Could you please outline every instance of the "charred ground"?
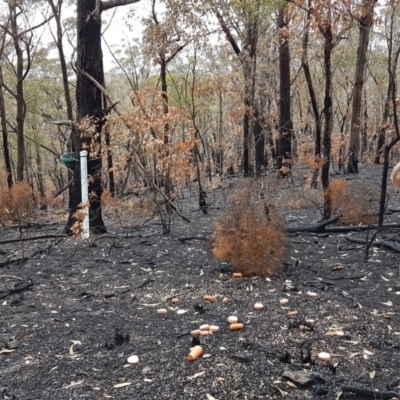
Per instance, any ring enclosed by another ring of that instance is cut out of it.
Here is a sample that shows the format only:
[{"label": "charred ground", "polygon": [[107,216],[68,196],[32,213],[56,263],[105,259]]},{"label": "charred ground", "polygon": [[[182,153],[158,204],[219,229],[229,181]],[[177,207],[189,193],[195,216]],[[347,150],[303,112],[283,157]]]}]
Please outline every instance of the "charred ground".
[{"label": "charred ground", "polygon": [[[109,233],[84,243],[70,237],[56,237],[62,230],[64,224],[45,221],[22,228],[5,228],[1,229],[0,258],[0,345],[0,399],[33,399],[261,399],[342,399],[391,398],[400,392],[400,295],[399,256],[396,250],[399,228],[381,230],[374,239],[375,243],[390,234],[394,250],[371,246],[366,260],[366,244],[350,242],[347,237],[370,239],[376,230],[335,233],[295,233],[290,235],[290,244],[285,261],[278,274],[267,280],[258,277],[234,279],[229,265],[216,261],[212,256],[213,223],[224,210],[225,204],[236,184],[235,178],[210,193],[208,201],[213,206],[205,216],[197,208],[195,191],[186,193],[181,212],[192,221],[190,225],[174,216],[170,235],[163,235],[159,221],[126,216],[118,222],[113,216],[106,217]],[[190,363],[186,358],[193,341],[189,332],[206,323],[218,325],[221,331],[200,339],[205,356]],[[283,211],[288,226],[317,223],[321,215],[315,207]],[[379,185],[380,168],[368,166],[355,178],[366,185]],[[244,331],[229,331],[227,318],[235,314],[245,325]],[[270,196],[279,197],[279,191],[293,192],[295,186],[285,181]],[[329,365],[317,360],[317,353],[326,351],[334,355]],[[400,224],[400,213],[388,213],[385,223]],[[132,354],[139,355],[140,364],[130,365],[125,360]],[[400,198],[394,194],[390,199],[390,206],[399,208]],[[265,311],[252,311],[255,301],[265,304]],[[203,300],[203,295],[217,295],[217,302],[210,303]],[[10,242],[5,240],[46,236],[42,239]],[[327,332],[343,330],[344,336],[326,336]],[[168,308],[165,316],[155,313],[158,308]],[[279,305],[282,298],[290,299],[287,306]],[[306,295],[310,291],[317,293],[316,299]],[[179,304],[171,304],[171,298],[179,298]],[[178,315],[177,309],[187,310],[186,314]],[[231,298],[227,304],[222,302],[223,297]],[[356,394],[354,388],[365,390]]]}]

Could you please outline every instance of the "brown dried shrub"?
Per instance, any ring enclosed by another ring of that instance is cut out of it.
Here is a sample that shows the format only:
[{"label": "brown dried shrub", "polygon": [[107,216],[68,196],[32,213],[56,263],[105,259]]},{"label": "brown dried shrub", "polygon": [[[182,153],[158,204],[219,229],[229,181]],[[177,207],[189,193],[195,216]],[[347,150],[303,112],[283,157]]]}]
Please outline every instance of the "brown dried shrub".
[{"label": "brown dried shrub", "polygon": [[115,199],[108,190],[104,190],[102,194],[102,205],[106,210],[115,214],[121,217],[126,215],[140,217],[152,217],[157,210],[157,206],[154,200],[148,196],[140,194],[126,197],[121,199]]},{"label": "brown dried shrub", "polygon": [[11,189],[5,188],[0,189],[0,222],[4,223],[5,220],[15,220],[20,221],[24,218],[33,216],[35,210],[32,190],[28,183],[24,182],[18,182],[12,186]]},{"label": "brown dried shrub", "polygon": [[248,191],[242,191],[233,199],[232,206],[224,215],[220,217],[215,226],[215,238],[213,252],[214,256],[218,259],[228,261],[233,267],[236,272],[240,272],[245,276],[267,276],[275,274],[282,262],[288,242],[286,236],[283,225],[279,218],[269,215],[263,205],[252,202]]},{"label": "brown dried shrub", "polygon": [[377,223],[377,217],[376,213],[377,207],[377,200],[379,196],[376,189],[361,182],[351,182],[345,181],[342,177],[331,181],[328,189],[332,198],[333,214],[337,214],[341,215],[341,222],[346,225],[353,225],[363,224],[365,225]]},{"label": "brown dried shrub", "polygon": [[299,162],[305,165],[309,168],[313,170],[317,169],[321,169],[326,162],[326,159],[322,159],[321,157],[313,155],[314,154],[306,154],[302,153],[300,154],[299,155]]}]

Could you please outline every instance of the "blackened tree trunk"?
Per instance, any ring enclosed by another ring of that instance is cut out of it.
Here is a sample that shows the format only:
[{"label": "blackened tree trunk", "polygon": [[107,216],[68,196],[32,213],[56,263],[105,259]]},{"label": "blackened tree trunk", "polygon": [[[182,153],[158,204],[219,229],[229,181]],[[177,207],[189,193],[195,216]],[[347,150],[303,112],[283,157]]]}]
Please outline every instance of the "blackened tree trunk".
[{"label": "blackened tree trunk", "polygon": [[308,57],[309,33],[309,28],[310,20],[312,15],[311,8],[311,0],[308,0],[307,17],[306,25],[304,30],[302,46],[302,56],[301,60],[302,66],[306,80],[310,98],[315,122],[315,129],[316,133],[315,138],[315,148],[314,152],[315,156],[315,162],[316,166],[314,170],[311,185],[313,188],[317,188],[318,177],[319,173],[319,166],[321,158],[321,120],[318,108],[316,95],[309,66]]},{"label": "blackened tree trunk", "polygon": [[325,128],[324,126],[322,145],[323,160],[321,172],[321,179],[324,192],[324,200],[323,219],[326,220],[330,218],[332,210],[332,202],[331,193],[329,190],[329,175],[331,151],[332,116],[332,78],[331,57],[333,46],[333,37],[329,18],[327,25],[323,28],[324,42],[324,60],[325,80],[324,103],[324,107],[323,112],[325,120]]},{"label": "blackened tree trunk", "polygon": [[13,184],[12,172],[10,152],[9,149],[8,132],[6,120],[6,113],[4,97],[3,84],[2,65],[0,65],[0,115],[1,121],[2,139],[4,159],[5,168],[7,175],[7,184],[10,189]]},{"label": "blackened tree trunk", "polygon": [[[384,110],[381,126],[380,125],[376,154],[374,162],[376,164],[380,164],[380,160],[382,153],[384,149],[386,138],[386,130],[389,125],[390,110],[392,102],[392,94],[396,91],[396,87],[395,80],[389,79]],[[391,13],[391,22],[387,24],[389,29],[387,41],[388,51],[388,64],[387,69],[389,77],[396,75],[398,61],[400,53],[400,47],[397,47],[397,49],[393,49],[393,26],[394,14],[396,9],[393,6]]]},{"label": "blackened tree trunk", "polygon": [[61,16],[61,12],[63,3],[63,0],[57,0],[57,4],[54,0],[47,0],[50,6],[55,19],[56,25],[56,44],[59,55],[60,64],[62,76],[63,89],[65,98],[67,118],[71,121],[73,121],[73,109],[71,96],[69,86],[67,65],[64,53],[63,42],[63,28]]},{"label": "blackened tree trunk", "polygon": [[[54,0],[47,0],[50,6],[55,19],[56,25],[56,44],[59,55],[60,64],[62,77],[63,89],[65,98],[66,110],[68,120],[72,122],[74,120],[73,113],[72,100],[69,85],[67,64],[64,52],[63,43],[63,29],[61,13],[63,4],[63,0],[57,0],[57,2]],[[74,142],[70,140],[67,144],[67,148],[68,152],[74,152],[75,150],[73,143]],[[70,185],[68,189],[69,193],[69,207],[72,208],[73,207],[72,200],[72,188]],[[71,171],[68,170],[68,181],[73,177]],[[76,129],[75,125],[71,125],[71,129]]]},{"label": "blackened tree trunk", "polygon": [[[12,38],[16,55],[16,80],[17,78],[15,98],[16,102],[17,153],[17,162],[16,177],[17,181],[22,181],[24,178],[25,152],[25,139],[24,134],[25,112],[24,87],[24,83],[23,83],[30,66],[30,61],[28,64],[28,68],[26,72],[24,72],[24,50],[21,42],[22,38],[18,22],[18,18],[22,12],[16,2],[9,2],[10,21]],[[25,43],[27,54],[29,56],[29,47],[28,43]]]},{"label": "blackened tree trunk", "polygon": [[249,146],[251,126],[250,117],[249,113],[251,106],[250,98],[245,94],[244,104],[245,108],[243,119],[243,143],[242,164],[244,177],[248,177],[251,175],[250,170],[250,165]]},{"label": "blackened tree trunk", "polygon": [[255,172],[256,177],[261,176],[261,172],[266,165],[265,148],[265,136],[263,130],[263,123],[259,106],[257,106],[254,113],[254,118],[253,129],[255,144],[255,163],[256,167]]},{"label": "blackened tree trunk", "polygon": [[287,158],[291,158],[292,136],[293,126],[291,116],[291,95],[290,80],[290,56],[288,24],[285,14],[285,9],[283,6],[279,11],[278,19],[279,37],[279,60],[280,82],[279,116],[279,140],[277,152],[277,157]]},{"label": "blackened tree trunk", "polygon": [[352,110],[351,129],[349,155],[347,170],[348,173],[358,173],[358,162],[360,153],[361,114],[363,87],[364,81],[365,67],[367,59],[367,54],[369,42],[369,33],[373,23],[373,16],[375,0],[365,0],[362,8],[363,12],[362,16],[359,20],[359,41],[358,45],[356,67],[355,72],[353,101]]},{"label": "blackened tree trunk", "polygon": [[[101,132],[104,115],[103,95],[87,75],[96,80],[100,85],[104,85],[104,77],[101,44],[101,13],[97,0],[78,0],[77,5],[77,83],[76,89],[77,117],[78,124],[83,122],[84,117],[90,118],[93,129],[92,133],[81,131],[74,135],[74,148],[78,152],[84,149],[88,151],[89,199],[89,213],[90,229],[97,233],[105,233],[106,229],[102,218],[101,207],[101,196],[102,192],[101,175],[102,162],[101,153]],[[76,165],[72,190],[72,198],[70,215],[65,229],[68,233],[76,220],[74,215],[81,201],[80,167]]]},{"label": "blackened tree trunk", "polygon": [[219,22],[222,29],[234,52],[238,56],[243,68],[244,88],[244,102],[243,131],[243,144],[242,161],[243,173],[245,177],[250,177],[252,168],[251,163],[252,159],[250,151],[251,149],[251,136],[254,132],[252,121],[253,115],[255,108],[255,92],[256,54],[259,35],[258,31],[259,19],[259,13],[248,10],[243,36],[243,48],[241,49],[227,24],[218,9],[214,7],[213,11]]},{"label": "blackened tree trunk", "polygon": [[[393,7],[388,26],[389,29],[387,42],[388,46],[387,68],[389,77],[389,81],[385,109],[386,118],[388,118],[390,105],[393,110],[393,124],[395,131],[395,137],[394,135],[386,145],[384,140],[383,143],[383,166],[380,198],[379,211],[379,226],[382,227],[386,205],[387,189],[387,182],[391,149],[400,141],[400,131],[397,110],[398,105],[396,77],[398,60],[400,55],[400,46],[393,50],[394,20],[395,22],[395,8]],[[381,129],[385,130],[386,126],[382,126]],[[385,119],[382,123],[386,123]]]},{"label": "blackened tree trunk", "polygon": [[[111,0],[107,1],[93,0],[77,0],[77,83],[76,87],[77,119],[79,124],[90,119],[91,129],[80,128],[74,136],[74,147],[77,152],[83,149],[89,151],[88,162],[89,188],[89,217],[91,230],[95,233],[103,233],[107,230],[102,219],[101,200],[102,189],[101,174],[102,165],[101,152],[101,135],[105,114],[103,96],[100,86],[104,86],[104,77],[101,42],[101,12],[108,9],[122,5],[131,4],[139,0]],[[69,234],[76,219],[74,215],[81,201],[80,168],[76,167],[74,173],[74,179],[72,193],[72,205],[65,231]]]}]

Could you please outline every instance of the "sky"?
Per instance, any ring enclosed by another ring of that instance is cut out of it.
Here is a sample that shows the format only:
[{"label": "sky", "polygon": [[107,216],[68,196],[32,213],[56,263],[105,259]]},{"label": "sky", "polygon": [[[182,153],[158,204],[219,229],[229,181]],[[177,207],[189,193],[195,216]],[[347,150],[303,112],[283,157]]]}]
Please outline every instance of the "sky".
[{"label": "sky", "polygon": [[[139,2],[131,5],[118,7],[102,12],[102,19],[103,26],[102,30],[104,39],[110,47],[119,46],[128,40],[131,41],[135,38],[140,38],[143,31],[142,19],[150,14],[151,10],[151,5],[149,1],[143,0]],[[103,40],[102,46],[104,67],[106,71],[115,66],[115,62]],[[48,26],[35,32],[40,38],[42,47],[54,41]],[[65,19],[74,15],[76,11],[75,6],[62,9],[62,14]],[[72,48],[65,36],[63,42],[65,54],[69,60],[72,53]],[[40,13],[36,13],[33,19],[33,24],[39,24],[44,18]],[[51,30],[56,33],[54,21],[50,21]],[[58,54],[56,50],[52,50],[51,56],[57,58]]]},{"label": "sky", "polygon": [[[150,3],[146,1],[143,1],[132,5],[119,7],[114,9],[108,10],[102,14],[103,24],[103,36],[105,41],[111,46],[119,46],[127,40],[131,41],[134,38],[140,38],[143,31],[143,27],[141,23],[142,18],[149,15],[150,11]],[[106,45],[103,42],[103,58],[105,70],[109,70],[114,64],[113,58],[110,53]]]}]

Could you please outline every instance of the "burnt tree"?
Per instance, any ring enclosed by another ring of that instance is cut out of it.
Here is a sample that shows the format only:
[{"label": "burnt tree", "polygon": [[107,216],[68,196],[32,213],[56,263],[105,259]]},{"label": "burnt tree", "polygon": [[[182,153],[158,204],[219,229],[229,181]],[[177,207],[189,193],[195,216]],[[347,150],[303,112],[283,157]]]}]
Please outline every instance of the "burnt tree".
[{"label": "burnt tree", "polygon": [[360,135],[362,123],[361,118],[362,100],[363,88],[365,76],[365,66],[367,61],[367,57],[369,41],[369,35],[373,22],[374,7],[377,1],[373,0],[364,0],[362,6],[362,16],[358,19],[359,25],[359,40],[357,52],[357,57],[354,82],[352,112],[350,141],[349,156],[347,170],[348,173],[358,173],[358,164],[360,149]]},{"label": "burnt tree", "polygon": [[[90,229],[95,233],[105,233],[106,229],[102,216],[101,207],[101,195],[103,190],[101,179],[102,160],[101,155],[101,136],[105,115],[105,101],[102,89],[104,85],[104,74],[101,43],[101,12],[119,6],[135,3],[140,0],[111,0],[107,1],[93,0],[77,0],[77,60],[76,64],[77,74],[76,94],[78,131],[73,135],[74,148],[78,152],[84,149],[88,150],[89,200],[89,211]],[[71,234],[71,228],[76,221],[75,214],[81,201],[80,169],[77,165],[74,171],[74,180],[71,192],[70,213],[65,232]]]},{"label": "burnt tree", "polygon": [[279,119],[279,140],[277,148],[277,156],[280,157],[290,159],[292,151],[292,137],[293,125],[291,117],[291,91],[290,68],[290,56],[288,18],[284,7],[279,10],[278,20],[279,38],[279,64],[280,78]]}]

